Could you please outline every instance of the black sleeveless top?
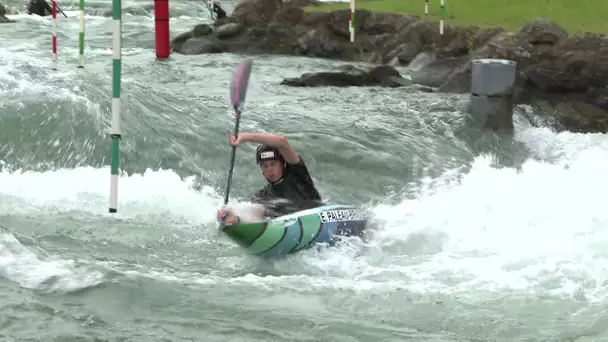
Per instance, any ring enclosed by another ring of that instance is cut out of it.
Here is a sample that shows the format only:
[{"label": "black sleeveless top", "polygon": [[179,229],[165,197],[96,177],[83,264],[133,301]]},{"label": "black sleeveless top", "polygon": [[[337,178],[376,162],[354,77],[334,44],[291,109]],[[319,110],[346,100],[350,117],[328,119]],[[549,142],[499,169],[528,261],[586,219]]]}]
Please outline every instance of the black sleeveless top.
[{"label": "black sleeveless top", "polygon": [[286,164],[283,180],[275,184],[268,184],[254,195],[252,202],[262,204],[266,209],[265,215],[269,217],[276,217],[289,214],[298,211],[313,208],[323,204],[320,196],[301,156],[298,164]]}]

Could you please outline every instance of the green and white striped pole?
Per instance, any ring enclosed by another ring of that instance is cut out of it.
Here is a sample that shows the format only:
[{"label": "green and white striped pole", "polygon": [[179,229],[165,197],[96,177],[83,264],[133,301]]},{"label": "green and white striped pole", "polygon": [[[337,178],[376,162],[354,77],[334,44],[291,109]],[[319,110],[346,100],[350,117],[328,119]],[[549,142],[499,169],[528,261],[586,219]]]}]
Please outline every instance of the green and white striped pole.
[{"label": "green and white striped pole", "polygon": [[213,8],[214,6],[213,0],[202,0],[205,4],[208,10],[212,21],[215,20]]},{"label": "green and white striped pole", "polygon": [[350,0],[349,22],[350,42],[354,42],[355,40],[355,23],[356,13],[355,0]]},{"label": "green and white striped pole", "polygon": [[109,213],[117,213],[117,193],[118,181],[119,159],[119,145],[121,137],[120,128],[120,119],[121,101],[120,97],[121,79],[121,36],[122,32],[121,27],[121,0],[112,0],[113,32],[112,49],[113,47],[113,55],[112,102],[111,135],[112,144],[111,155],[111,179],[110,200]]},{"label": "green and white striped pole", "polygon": [[85,4],[84,0],[79,0],[80,20],[79,42],[79,68],[84,68],[84,8]]},{"label": "green and white striped pole", "polygon": [[443,35],[444,33],[444,18],[445,4],[445,0],[441,0],[440,5],[440,35]]}]

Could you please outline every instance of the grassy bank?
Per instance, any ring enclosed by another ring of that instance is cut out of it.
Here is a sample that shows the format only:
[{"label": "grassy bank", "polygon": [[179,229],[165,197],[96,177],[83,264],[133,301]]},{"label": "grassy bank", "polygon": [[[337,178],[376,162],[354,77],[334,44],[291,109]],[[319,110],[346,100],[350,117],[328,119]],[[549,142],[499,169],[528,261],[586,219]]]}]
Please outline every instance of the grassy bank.
[{"label": "grassy bank", "polygon": [[[608,0],[450,0],[445,0],[445,9],[444,20],[448,23],[460,25],[474,25],[484,27],[502,26],[509,30],[518,31],[525,21],[541,16],[552,20],[562,26],[570,33],[580,33],[585,32],[608,33]],[[387,12],[410,14],[417,14],[424,18],[424,0],[356,0],[356,8]],[[318,6],[305,8],[308,11],[330,11],[342,9],[348,10],[349,2],[329,3]],[[429,15],[425,18],[429,20],[439,20],[440,14],[440,0],[429,0]]]}]

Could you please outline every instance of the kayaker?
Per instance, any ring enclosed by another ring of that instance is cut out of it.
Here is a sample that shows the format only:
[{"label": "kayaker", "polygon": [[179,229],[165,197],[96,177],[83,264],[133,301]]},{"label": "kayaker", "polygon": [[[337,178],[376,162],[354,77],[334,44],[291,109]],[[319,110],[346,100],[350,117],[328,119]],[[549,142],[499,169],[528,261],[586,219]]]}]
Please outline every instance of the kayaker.
[{"label": "kayaker", "polygon": [[50,5],[44,0],[30,0],[27,7],[28,13],[30,15],[35,14],[40,16],[44,16],[51,15],[52,13],[52,9]]},{"label": "kayaker", "polygon": [[219,2],[215,1],[213,3],[213,11],[216,15],[216,20],[219,19],[223,19],[227,17],[227,14],[225,10],[220,6]]},{"label": "kayaker", "polygon": [[[236,147],[245,142],[255,142],[260,144],[256,151],[256,162],[260,167],[263,175],[269,183],[254,195],[251,202],[263,206],[263,211],[260,207],[254,208],[253,221],[259,221],[319,206],[322,200],[316,188],[303,159],[292,147],[284,137],[278,135],[261,133],[240,133],[237,138],[231,136],[231,144]],[[217,211],[218,221],[224,218],[226,224],[235,224],[240,222],[240,218],[224,208]]]},{"label": "kayaker", "polygon": [[215,15],[215,16],[214,20],[223,19],[227,17],[227,13],[226,12],[221,6],[218,0],[214,1],[213,0],[211,4],[210,5],[209,0],[203,0],[208,9],[208,10],[212,11]]}]

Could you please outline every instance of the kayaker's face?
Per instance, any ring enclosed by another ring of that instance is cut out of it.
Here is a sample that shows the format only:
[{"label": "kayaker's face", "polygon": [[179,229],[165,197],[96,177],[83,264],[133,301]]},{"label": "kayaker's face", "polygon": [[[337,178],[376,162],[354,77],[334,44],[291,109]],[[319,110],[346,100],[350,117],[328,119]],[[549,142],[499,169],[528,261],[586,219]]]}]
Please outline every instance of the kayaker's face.
[{"label": "kayaker's face", "polygon": [[274,160],[267,160],[261,162],[260,166],[262,170],[262,172],[266,179],[270,182],[275,182],[281,179],[283,175],[283,165],[280,161]]}]

